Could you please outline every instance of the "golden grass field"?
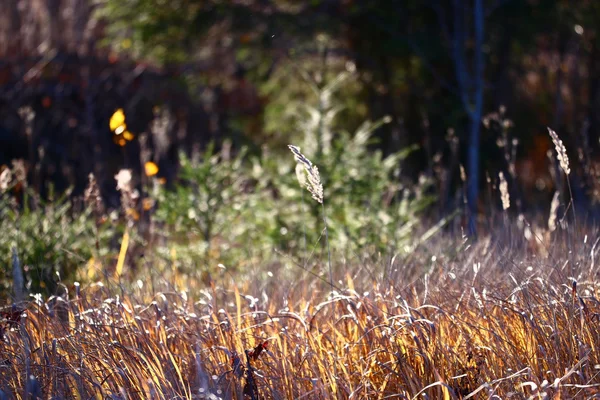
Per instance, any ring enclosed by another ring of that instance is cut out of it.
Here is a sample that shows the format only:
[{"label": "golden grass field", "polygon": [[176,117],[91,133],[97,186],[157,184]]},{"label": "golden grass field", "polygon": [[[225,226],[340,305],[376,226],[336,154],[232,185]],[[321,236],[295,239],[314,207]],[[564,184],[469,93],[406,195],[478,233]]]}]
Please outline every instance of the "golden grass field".
[{"label": "golden grass field", "polygon": [[70,290],[67,296],[34,301],[16,309],[7,308],[3,313],[3,338],[0,342],[0,398],[208,399],[575,399],[598,398],[600,391],[600,359],[598,354],[600,313],[595,244],[587,237],[566,248],[565,238],[544,244],[546,252],[523,246],[507,250],[490,238],[449,250],[443,246],[417,249],[413,254],[391,261],[334,268],[334,275],[340,278],[334,289],[299,269],[296,279],[288,282],[275,276],[263,282],[256,280],[237,281],[235,272],[205,279],[205,284],[188,282],[188,290],[155,286],[156,294],[107,282]]}]

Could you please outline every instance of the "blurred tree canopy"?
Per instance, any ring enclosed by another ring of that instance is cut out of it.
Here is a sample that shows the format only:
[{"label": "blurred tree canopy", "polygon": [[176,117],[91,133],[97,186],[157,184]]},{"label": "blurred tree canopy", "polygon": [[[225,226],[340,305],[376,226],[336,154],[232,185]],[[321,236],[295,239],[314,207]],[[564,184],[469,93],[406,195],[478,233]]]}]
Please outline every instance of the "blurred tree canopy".
[{"label": "blurred tree canopy", "polygon": [[[324,69],[316,66],[320,57],[329,68],[336,68],[336,61],[352,62],[358,72],[357,99],[352,105],[374,120],[389,114],[394,122],[377,130],[380,148],[391,152],[412,143],[421,144],[422,153],[413,157],[413,171],[423,169],[434,154],[446,151],[446,129],[454,128],[461,143],[462,159],[472,176],[482,169],[498,170],[496,156],[488,156],[496,146],[497,137],[484,131],[480,137],[483,116],[502,107],[512,121],[513,133],[520,141],[519,160],[531,162],[530,153],[546,153],[550,142],[537,138],[547,125],[559,131],[572,148],[581,148],[584,142],[597,149],[599,128],[597,115],[599,78],[598,29],[600,18],[600,4],[594,1],[484,0],[416,0],[394,1],[316,0],[303,2],[279,0],[216,1],[107,0],[100,12],[108,20],[114,47],[165,65],[204,66],[201,80],[222,82],[243,72],[253,84],[267,89],[267,103],[289,88],[289,81],[273,87],[272,80],[279,70],[291,64],[296,70],[307,71],[317,80]],[[471,146],[484,157],[473,159]]]},{"label": "blurred tree canopy", "polygon": [[[315,98],[314,87],[321,88],[344,71],[355,74],[335,96],[339,107],[333,130],[353,132],[360,121],[390,117],[392,122],[379,127],[375,133],[378,148],[389,154],[416,143],[420,149],[405,163],[404,173],[415,178],[421,173],[444,175],[448,187],[460,181],[459,165],[465,165],[469,181],[469,201],[472,212],[478,208],[478,190],[485,182],[485,172],[496,176],[498,170],[505,170],[512,186],[527,194],[547,191],[548,164],[546,154],[551,145],[544,128],[551,126],[572,150],[575,175],[590,187],[593,175],[583,162],[593,160],[598,148],[599,131],[600,55],[599,48],[600,4],[593,0],[570,1],[510,0],[313,0],[309,1],[281,0],[100,0],[48,0],[32,2],[23,0],[2,4],[0,31],[0,61],[26,53],[46,57],[54,51],[130,62],[135,69],[157,68],[164,77],[175,79],[195,106],[171,107],[173,116],[182,119],[180,130],[192,126],[185,116],[203,114],[202,142],[230,138],[235,146],[249,145],[256,152],[265,142],[275,146],[289,142],[304,102]],[[499,151],[498,144],[506,142],[507,135],[516,139],[511,160],[506,158],[508,144]],[[158,102],[148,95],[145,120],[153,119],[151,104]],[[483,122],[497,121],[500,114],[505,127]],[[175,93],[168,101],[182,99]]]}]

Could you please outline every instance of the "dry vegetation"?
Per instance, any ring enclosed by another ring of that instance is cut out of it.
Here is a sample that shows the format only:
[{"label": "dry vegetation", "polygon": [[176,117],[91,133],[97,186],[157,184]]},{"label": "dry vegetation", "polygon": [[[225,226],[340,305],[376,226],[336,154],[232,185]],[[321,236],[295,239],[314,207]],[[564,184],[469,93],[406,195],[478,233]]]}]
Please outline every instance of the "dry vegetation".
[{"label": "dry vegetation", "polygon": [[331,295],[329,285],[300,270],[295,282],[281,282],[276,276],[265,282],[237,282],[228,272],[207,281],[206,287],[183,292],[171,288],[148,298],[143,290],[96,284],[82,289],[72,288],[68,295],[28,304],[24,313],[4,311],[0,374],[1,398],[27,398],[31,394],[47,398],[232,398],[236,399],[421,398],[486,398],[549,399],[592,398],[600,386],[599,331],[600,302],[594,241],[589,236],[566,248],[565,231],[556,232],[555,241],[540,245],[548,251],[546,255],[485,239],[470,247],[464,242],[450,247],[421,248],[405,259],[334,269],[335,276],[346,276]]},{"label": "dry vegetation", "polygon": [[[550,219],[533,227],[521,214],[514,225],[509,224],[510,199],[504,175],[499,175],[503,212],[489,234],[474,241],[451,232],[458,219],[447,225],[448,233],[432,238],[431,229],[391,259],[346,259],[329,248],[325,198],[318,170],[294,145],[291,150],[306,173],[301,181],[321,207],[325,241],[317,262],[306,259],[292,271],[283,263],[264,263],[243,270],[221,266],[215,273],[206,268],[199,278],[197,265],[188,276],[176,268],[163,274],[149,257],[143,279],[135,281],[135,271],[124,271],[129,236],[126,229],[115,268],[109,261],[99,267],[107,274],[102,281],[89,285],[61,286],[63,294],[44,299],[40,294],[0,311],[0,398],[38,399],[97,398],[122,399],[419,399],[569,399],[596,398],[600,388],[600,360],[597,352],[600,341],[600,312],[597,252],[600,234],[596,227],[577,226],[575,208],[570,201],[558,219],[557,195],[552,202]],[[565,177],[570,173],[566,151],[556,133],[551,132]],[[129,173],[119,183],[124,205],[132,193]],[[16,250],[13,270],[20,273]],[[114,279],[105,271],[114,269]]]}]

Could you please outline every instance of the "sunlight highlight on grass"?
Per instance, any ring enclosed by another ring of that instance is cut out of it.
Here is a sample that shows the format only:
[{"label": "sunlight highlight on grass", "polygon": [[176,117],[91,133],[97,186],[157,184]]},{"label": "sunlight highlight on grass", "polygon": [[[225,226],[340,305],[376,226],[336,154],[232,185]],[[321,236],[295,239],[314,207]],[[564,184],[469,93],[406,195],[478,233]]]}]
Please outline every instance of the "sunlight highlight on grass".
[{"label": "sunlight highlight on grass", "polygon": [[118,277],[122,275],[124,265],[127,251],[129,244],[129,234],[128,230],[125,230],[125,231],[122,238],[120,250],[115,271],[115,275]]}]

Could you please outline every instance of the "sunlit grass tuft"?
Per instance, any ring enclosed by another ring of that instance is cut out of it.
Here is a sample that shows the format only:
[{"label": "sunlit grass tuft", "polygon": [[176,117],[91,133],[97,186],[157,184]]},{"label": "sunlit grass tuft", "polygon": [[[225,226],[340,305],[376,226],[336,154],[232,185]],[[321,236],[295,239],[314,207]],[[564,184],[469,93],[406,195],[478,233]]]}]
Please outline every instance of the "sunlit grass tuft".
[{"label": "sunlit grass tuft", "polygon": [[[369,275],[377,265],[357,265],[348,268],[334,298],[310,288],[304,278],[285,284],[274,279],[263,291],[255,282],[235,283],[232,275],[206,289],[190,292],[172,290],[153,294],[131,289],[129,294],[100,285],[89,286],[65,299],[56,297],[28,305],[21,318],[4,311],[3,340],[0,344],[0,389],[9,396],[24,397],[26,389],[59,398],[265,398],[269,399],[418,398],[424,393],[431,398],[484,398],[512,396],[519,398],[583,398],[597,392],[600,383],[598,282],[592,279],[596,272],[582,268],[578,277],[566,276],[566,260],[559,258],[560,249],[550,249],[550,256],[543,261],[534,254],[496,250],[484,240],[480,245],[452,256],[431,248],[423,249],[411,259],[393,261],[391,278],[384,280]],[[428,251],[437,254],[428,273],[415,281],[413,271],[423,266]],[[582,255],[577,265],[590,265]]]}]

